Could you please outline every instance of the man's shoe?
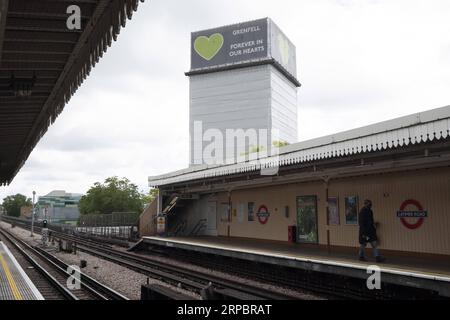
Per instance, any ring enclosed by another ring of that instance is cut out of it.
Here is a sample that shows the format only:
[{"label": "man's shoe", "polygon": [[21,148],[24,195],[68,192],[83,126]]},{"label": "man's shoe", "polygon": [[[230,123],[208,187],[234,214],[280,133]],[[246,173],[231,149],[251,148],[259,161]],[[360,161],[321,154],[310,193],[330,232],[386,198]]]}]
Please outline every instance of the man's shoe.
[{"label": "man's shoe", "polygon": [[376,258],[376,262],[378,263],[382,263],[387,260],[386,259],[386,258],[381,256],[377,256]]},{"label": "man's shoe", "polygon": [[360,262],[361,261],[365,261],[366,263],[367,259],[364,257],[359,257]]}]

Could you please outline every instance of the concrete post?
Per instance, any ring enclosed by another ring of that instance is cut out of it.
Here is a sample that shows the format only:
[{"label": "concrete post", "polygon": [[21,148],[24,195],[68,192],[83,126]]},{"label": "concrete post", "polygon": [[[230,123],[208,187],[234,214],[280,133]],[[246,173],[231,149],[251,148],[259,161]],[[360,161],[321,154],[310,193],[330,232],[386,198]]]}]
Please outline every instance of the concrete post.
[{"label": "concrete post", "polygon": [[36,192],[34,191],[33,190],[33,195],[32,212],[32,219],[31,228],[31,232],[30,236],[33,237],[34,237],[34,226],[35,210],[35,196]]}]

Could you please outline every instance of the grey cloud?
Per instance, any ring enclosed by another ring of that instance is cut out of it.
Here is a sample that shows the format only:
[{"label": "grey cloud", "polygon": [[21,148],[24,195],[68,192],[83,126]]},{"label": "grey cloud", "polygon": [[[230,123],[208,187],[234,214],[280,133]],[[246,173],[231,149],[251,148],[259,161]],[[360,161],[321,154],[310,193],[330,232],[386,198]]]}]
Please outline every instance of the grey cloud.
[{"label": "grey cloud", "polygon": [[183,74],[189,68],[190,32],[270,15],[297,46],[299,78],[303,85],[299,92],[299,130],[301,139],[311,138],[401,115],[450,104],[450,45],[448,38],[450,28],[447,22],[450,5],[449,1],[438,1],[425,5],[418,1],[300,1],[244,0],[238,1],[216,0],[153,0],[143,3],[109,50],[35,149],[24,167],[10,186],[0,188],[0,198],[11,193],[21,192],[30,195],[34,188],[41,194],[58,188],[74,192],[85,192],[95,181],[102,181],[109,175],[126,176],[145,190],[148,176],[186,167],[188,162],[188,80]]}]

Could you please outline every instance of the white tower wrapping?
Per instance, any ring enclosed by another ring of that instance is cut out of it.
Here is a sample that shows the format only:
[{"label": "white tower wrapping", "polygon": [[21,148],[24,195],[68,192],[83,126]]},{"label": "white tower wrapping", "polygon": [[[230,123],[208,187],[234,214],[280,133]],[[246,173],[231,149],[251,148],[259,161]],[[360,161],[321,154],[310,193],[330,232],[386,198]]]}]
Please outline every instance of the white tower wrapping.
[{"label": "white tower wrapping", "polygon": [[[187,74],[190,78],[190,165],[209,164],[219,164],[247,159],[238,156],[248,155],[257,150],[269,150],[273,144],[279,142],[293,143],[297,141],[297,90],[300,85],[296,77],[296,56],[295,47],[271,20],[267,18],[244,23],[192,33],[191,69]],[[242,137],[243,133],[244,139],[234,137]]]}]

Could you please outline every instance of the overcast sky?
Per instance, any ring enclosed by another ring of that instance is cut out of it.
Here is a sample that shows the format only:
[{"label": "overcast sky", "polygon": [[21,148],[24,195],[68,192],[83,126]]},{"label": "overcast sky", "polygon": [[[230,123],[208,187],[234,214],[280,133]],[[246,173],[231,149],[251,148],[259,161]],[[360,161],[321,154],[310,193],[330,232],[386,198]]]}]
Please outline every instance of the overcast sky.
[{"label": "overcast sky", "polygon": [[189,0],[146,0],[121,32],[118,40],[109,50],[32,153],[27,162],[10,186],[0,188],[0,199],[9,194],[22,193],[30,196],[34,189],[40,196],[56,189],[84,193],[93,183],[114,175],[127,177],[144,191],[148,190],[147,177],[188,167],[188,135],[189,105],[188,78],[183,75],[189,69],[190,49],[190,32],[265,17],[272,18],[297,47],[298,77],[303,86],[299,89],[299,141],[321,136],[393,118],[450,104],[450,0],[409,1],[299,0]]}]

